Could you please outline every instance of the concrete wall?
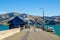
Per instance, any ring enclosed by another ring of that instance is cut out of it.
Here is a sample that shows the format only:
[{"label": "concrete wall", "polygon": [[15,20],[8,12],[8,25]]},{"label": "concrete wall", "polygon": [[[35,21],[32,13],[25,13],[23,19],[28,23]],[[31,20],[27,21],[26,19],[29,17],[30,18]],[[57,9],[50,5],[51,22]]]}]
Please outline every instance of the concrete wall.
[{"label": "concrete wall", "polygon": [[13,35],[20,32],[20,28],[17,28],[8,30],[2,31],[0,31],[0,40],[4,39],[5,38]]}]

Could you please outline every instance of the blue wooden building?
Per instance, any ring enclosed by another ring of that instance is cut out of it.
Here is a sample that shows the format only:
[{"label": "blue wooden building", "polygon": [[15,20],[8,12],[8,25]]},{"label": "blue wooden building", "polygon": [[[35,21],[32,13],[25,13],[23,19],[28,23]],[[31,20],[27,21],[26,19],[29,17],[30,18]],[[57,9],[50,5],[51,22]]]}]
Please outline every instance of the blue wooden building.
[{"label": "blue wooden building", "polygon": [[26,24],[27,24],[24,20],[17,16],[8,22],[9,26],[9,29],[15,28],[22,27]]}]

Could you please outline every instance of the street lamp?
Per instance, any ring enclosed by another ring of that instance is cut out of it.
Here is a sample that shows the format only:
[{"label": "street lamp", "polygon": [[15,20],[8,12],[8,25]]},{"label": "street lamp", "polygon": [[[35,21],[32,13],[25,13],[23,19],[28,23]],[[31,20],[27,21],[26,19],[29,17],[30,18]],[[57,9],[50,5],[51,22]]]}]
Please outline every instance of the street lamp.
[{"label": "street lamp", "polygon": [[43,10],[43,26],[45,24],[44,15],[44,8],[39,8]]}]

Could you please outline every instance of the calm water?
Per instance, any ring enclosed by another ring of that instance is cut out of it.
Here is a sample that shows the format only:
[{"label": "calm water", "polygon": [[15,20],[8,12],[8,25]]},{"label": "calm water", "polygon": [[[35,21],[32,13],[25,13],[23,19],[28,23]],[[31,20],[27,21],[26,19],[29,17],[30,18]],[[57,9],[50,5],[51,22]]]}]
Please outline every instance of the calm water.
[{"label": "calm water", "polygon": [[9,26],[0,25],[0,31],[7,30],[9,29]]},{"label": "calm water", "polygon": [[[60,36],[60,25],[46,25],[46,29],[47,27],[48,26],[53,27],[55,31],[55,34],[59,36]],[[9,29],[9,26],[0,25],[0,31],[7,30]],[[40,24],[40,26],[41,26],[41,25]]]}]

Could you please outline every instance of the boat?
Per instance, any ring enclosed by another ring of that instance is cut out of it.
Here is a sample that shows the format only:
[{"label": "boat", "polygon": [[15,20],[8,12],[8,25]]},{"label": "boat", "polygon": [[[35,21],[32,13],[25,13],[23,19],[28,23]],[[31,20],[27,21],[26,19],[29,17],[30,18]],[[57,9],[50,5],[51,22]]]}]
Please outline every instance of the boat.
[{"label": "boat", "polygon": [[54,28],[52,27],[48,27],[47,31],[50,32],[55,32]]}]

